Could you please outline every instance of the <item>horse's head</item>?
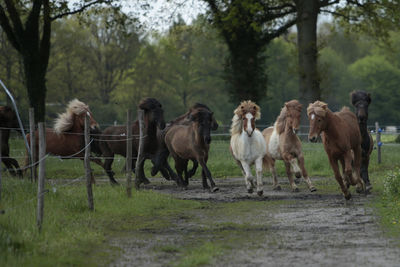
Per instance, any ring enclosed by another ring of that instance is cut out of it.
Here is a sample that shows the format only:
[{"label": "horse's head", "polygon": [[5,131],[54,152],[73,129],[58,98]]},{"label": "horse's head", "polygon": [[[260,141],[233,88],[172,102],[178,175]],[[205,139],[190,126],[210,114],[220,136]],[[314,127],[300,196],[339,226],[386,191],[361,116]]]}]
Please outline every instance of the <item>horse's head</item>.
[{"label": "horse's head", "polygon": [[154,98],[144,98],[139,104],[139,108],[145,111],[145,115],[147,113],[149,122],[153,122],[156,123],[157,127],[161,130],[165,128],[165,123],[162,106],[159,101]]},{"label": "horse's head", "polygon": [[99,125],[93,117],[88,105],[82,102],[77,99],[73,99],[75,100],[70,101],[65,112],[59,115],[55,122],[54,129],[56,133],[60,133],[72,130],[73,131],[82,132],[85,126],[85,117],[88,116],[89,118],[89,126],[91,131],[95,131],[99,129]]},{"label": "horse's head", "polygon": [[213,112],[207,109],[201,108],[202,109],[197,109],[192,111],[188,116],[188,119],[198,124],[198,132],[200,136],[201,136],[206,144],[210,144],[211,140],[211,133],[213,121]]},{"label": "horse's head", "polygon": [[236,108],[234,112],[242,121],[242,131],[246,132],[249,137],[251,137],[255,129],[255,120],[258,120],[260,117],[260,109],[258,105],[253,102],[249,100],[247,101],[242,101],[238,108]]},{"label": "horse's head", "polygon": [[317,140],[321,132],[325,129],[326,129],[326,116],[328,111],[328,107],[326,103],[320,101],[316,101],[308,106],[307,111],[308,119],[309,117],[310,127],[308,137],[311,142],[317,142]]},{"label": "horse's head", "polygon": [[285,103],[286,113],[286,126],[296,134],[300,127],[300,121],[302,108],[302,104],[298,103],[300,102],[296,100],[292,100],[290,101]]},{"label": "horse's head", "polygon": [[367,93],[363,91],[353,91],[351,94],[351,99],[352,105],[356,108],[356,112],[355,112],[359,123],[362,124],[366,124],[368,119],[368,107],[371,102],[371,100],[370,93]]},{"label": "horse's head", "polygon": [[[190,109],[188,113],[188,115],[189,117],[191,113],[196,111],[198,109],[205,109],[211,112],[210,108],[207,105],[199,103],[195,103]],[[217,130],[219,126],[213,115],[212,114],[211,130]]]},{"label": "horse's head", "polygon": [[19,127],[18,120],[16,114],[12,108],[8,106],[0,106],[0,127],[13,128],[14,128],[18,129]]}]

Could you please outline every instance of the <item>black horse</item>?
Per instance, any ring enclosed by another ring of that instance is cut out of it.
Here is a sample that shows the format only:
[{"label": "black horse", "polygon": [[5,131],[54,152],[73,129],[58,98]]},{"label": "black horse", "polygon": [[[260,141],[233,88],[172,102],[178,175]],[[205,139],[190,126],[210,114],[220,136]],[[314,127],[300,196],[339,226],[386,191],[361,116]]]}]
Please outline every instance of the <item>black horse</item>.
[{"label": "black horse", "polygon": [[2,161],[4,163],[11,175],[15,176],[17,173],[19,177],[22,177],[22,171],[16,159],[10,157],[10,151],[9,142],[10,130],[13,129],[18,130],[19,126],[16,114],[12,108],[8,106],[0,106],[0,128],[2,135],[1,141],[2,147],[1,151]]},{"label": "black horse", "polygon": [[[143,168],[145,159],[152,159],[158,150],[159,144],[157,137],[157,132],[165,128],[165,124],[162,106],[155,98],[144,98],[139,104],[140,109],[144,110],[144,127],[145,131],[144,136],[144,150],[143,148],[144,155],[143,159],[140,163],[139,178],[139,183],[149,183],[149,180],[145,176]],[[114,159],[114,155],[118,154],[126,157],[126,125],[122,126],[113,126],[106,128],[98,138],[98,145],[102,156],[105,157],[104,168],[112,183],[116,183],[112,169],[112,164]],[[137,120],[131,125],[133,138],[132,145],[132,171],[135,171],[134,167],[136,163],[136,158],[138,153],[139,143],[139,121]]]},{"label": "black horse", "polygon": [[367,192],[371,190],[372,188],[369,178],[368,171],[369,162],[371,153],[373,148],[373,141],[372,137],[367,128],[368,112],[368,107],[371,102],[371,97],[369,93],[362,91],[353,91],[351,94],[351,103],[356,109],[355,113],[357,117],[362,139],[361,147],[362,149],[362,159],[360,172],[361,176],[365,183]]}]

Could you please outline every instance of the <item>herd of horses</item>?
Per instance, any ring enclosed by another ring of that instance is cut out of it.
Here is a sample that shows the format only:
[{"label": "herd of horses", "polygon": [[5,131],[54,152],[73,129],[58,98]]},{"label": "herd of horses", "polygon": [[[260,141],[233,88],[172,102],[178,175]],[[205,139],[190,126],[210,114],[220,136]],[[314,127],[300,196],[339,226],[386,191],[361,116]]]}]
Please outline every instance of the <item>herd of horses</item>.
[{"label": "herd of horses", "polygon": [[[186,113],[165,124],[163,109],[159,101],[153,98],[144,98],[137,106],[144,112],[143,158],[138,162],[139,170],[131,169],[137,174],[136,186],[149,183],[143,168],[145,160],[149,159],[152,163],[151,176],[155,175],[159,172],[168,180],[174,180],[178,186],[186,188],[190,179],[201,165],[202,184],[203,188],[214,192],[218,190],[207,164],[211,140],[211,132],[219,127],[212,111],[204,104],[195,104]],[[298,179],[303,176],[311,192],[316,191],[306,171],[300,138],[296,135],[299,128],[302,106],[296,99],[286,102],[273,126],[260,131],[256,128],[255,121],[260,119],[260,106],[249,100],[241,103],[234,111],[231,128],[230,151],[243,173],[247,190],[251,194],[255,188],[260,197],[263,193],[263,183],[262,178],[263,170],[270,170],[273,177],[273,190],[280,190],[275,167],[275,160],[283,160],[291,188],[293,192],[299,191],[294,176]],[[370,94],[363,91],[356,91],[351,94],[351,101],[357,114],[352,113],[346,106],[339,112],[331,112],[326,103],[319,101],[309,104],[307,110],[310,126],[308,137],[311,142],[317,142],[320,135],[336,179],[346,199],[350,199],[351,195],[348,189],[350,185],[355,185],[358,192],[366,192],[371,189],[368,173],[369,158],[373,145],[372,138],[367,129],[368,106],[371,102]],[[46,129],[46,153],[66,158],[83,158],[85,145],[84,136],[85,118],[89,117],[91,141],[91,151],[99,157],[91,157],[91,161],[101,166],[108,176],[111,184],[119,184],[114,178],[112,167],[115,153],[126,158],[127,140],[127,126],[111,126],[101,131],[88,106],[75,98],[68,105],[65,112],[56,119],[54,127]],[[10,107],[0,107],[0,126],[2,134],[2,160],[11,174],[22,176],[22,170],[16,160],[10,157],[8,141],[10,129],[18,129],[16,114]],[[132,166],[136,165],[137,156],[139,149],[139,121],[137,120],[130,125],[132,134]],[[170,155],[175,161],[175,172],[170,166],[168,161]],[[251,172],[251,165],[255,165],[256,173],[256,182]],[[193,162],[193,169],[188,169],[189,160]],[[34,163],[39,159],[36,152]],[[35,138],[38,139],[38,135],[35,131]],[[342,172],[338,169],[341,163]],[[25,166],[29,165],[27,160]],[[100,158],[104,158],[104,163]]]}]

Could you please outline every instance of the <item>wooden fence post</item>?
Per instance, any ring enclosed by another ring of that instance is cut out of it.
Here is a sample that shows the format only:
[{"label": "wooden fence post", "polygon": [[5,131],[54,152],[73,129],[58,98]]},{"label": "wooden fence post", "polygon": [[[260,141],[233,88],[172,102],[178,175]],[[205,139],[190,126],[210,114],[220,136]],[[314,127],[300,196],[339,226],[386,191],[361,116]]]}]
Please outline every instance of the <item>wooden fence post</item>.
[{"label": "wooden fence post", "polygon": [[1,154],[2,148],[2,144],[1,140],[2,136],[2,131],[0,128],[0,202],[2,198],[2,169],[1,165],[2,159],[2,152]]},{"label": "wooden fence post", "polygon": [[35,171],[35,165],[34,167],[35,159],[36,148],[35,144],[36,140],[35,139],[35,127],[34,110],[33,108],[29,108],[29,117],[30,137],[30,152],[31,152],[29,156],[30,156],[31,172],[31,181],[35,180],[36,182],[37,178],[37,175]]},{"label": "wooden fence post", "polygon": [[380,165],[381,161],[381,148],[382,144],[381,139],[381,134],[382,130],[379,127],[379,123],[377,122],[375,122],[376,136],[376,140],[378,156],[378,162]]},{"label": "wooden fence post", "polygon": [[37,225],[39,229],[39,233],[41,231],[43,219],[44,209],[44,196],[45,190],[44,192],[45,172],[45,161],[44,159],[46,155],[46,151],[45,132],[44,124],[45,123],[41,122],[38,124],[39,144],[39,158],[38,156],[39,164],[39,169],[38,186],[37,199],[38,197],[37,204]]},{"label": "wooden fence post", "polygon": [[127,185],[127,196],[130,197],[132,196],[132,178],[131,174],[132,170],[132,136],[131,117],[131,112],[129,109],[127,112],[127,125],[126,123],[127,132],[126,136],[127,140],[126,145],[127,143],[126,152],[126,165]]},{"label": "wooden fence post", "polygon": [[84,131],[85,143],[85,150],[84,163],[85,167],[86,183],[88,199],[88,204],[89,210],[93,211],[94,209],[94,205],[92,187],[92,171],[90,165],[90,147],[89,142],[90,144],[89,125],[89,115],[85,115],[85,127]]},{"label": "wooden fence post", "polygon": [[140,170],[143,153],[144,145],[143,147],[144,125],[144,111],[140,109],[139,109],[137,115],[138,113],[139,129],[139,146],[136,160],[135,173],[135,188],[138,189],[140,185],[141,181],[141,177],[139,177],[142,172],[142,170]]}]

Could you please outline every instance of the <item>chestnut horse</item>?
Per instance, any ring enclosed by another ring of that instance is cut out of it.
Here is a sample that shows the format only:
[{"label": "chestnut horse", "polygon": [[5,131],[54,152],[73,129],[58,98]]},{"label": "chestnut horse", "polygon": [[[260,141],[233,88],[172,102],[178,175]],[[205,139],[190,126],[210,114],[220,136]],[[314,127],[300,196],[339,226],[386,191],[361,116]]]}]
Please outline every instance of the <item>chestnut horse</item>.
[{"label": "chestnut horse", "polygon": [[299,128],[302,106],[296,99],[285,103],[285,104],[273,127],[265,128],[262,133],[266,143],[266,154],[263,159],[263,165],[265,169],[268,168],[271,172],[274,180],[273,185],[274,190],[282,190],[277,179],[277,175],[275,165],[275,160],[283,160],[285,165],[287,175],[293,192],[298,192],[299,190],[294,181],[293,176],[293,171],[298,179],[303,176],[311,193],[317,190],[312,184],[305,168],[301,142],[296,134]]},{"label": "chestnut horse", "polygon": [[[351,198],[351,194],[348,189],[349,185],[357,185],[359,191],[365,191],[365,185],[360,176],[361,156],[361,137],[359,128],[357,124],[357,117],[347,107],[343,107],[341,111],[333,113],[329,109],[327,104],[321,101],[317,101],[308,105],[307,113],[310,123],[310,128],[308,137],[311,142],[317,142],[318,136],[321,135],[325,150],[328,156],[330,164],[334,172],[335,177],[344,195],[347,200]],[[338,161],[341,162],[343,177],[341,175],[339,169]]]},{"label": "chestnut horse", "polygon": [[367,192],[371,190],[372,188],[371,184],[369,179],[368,170],[370,155],[372,151],[373,147],[373,139],[370,133],[367,128],[368,114],[368,107],[371,102],[370,94],[363,91],[353,91],[351,94],[351,102],[353,106],[354,106],[356,110],[355,114],[356,114],[358,120],[358,124],[360,129],[362,142],[361,143],[362,154],[361,167],[361,176],[366,186]]},{"label": "chestnut horse", "polygon": [[22,171],[16,159],[10,157],[10,150],[9,143],[10,129],[19,130],[19,126],[16,114],[12,108],[8,106],[0,106],[0,119],[1,143],[2,147],[1,151],[2,161],[4,163],[11,175],[15,176],[17,174],[22,178]]},{"label": "chestnut horse", "polygon": [[209,147],[211,140],[210,132],[213,126],[213,114],[209,109],[203,108],[198,108],[190,111],[187,120],[184,124],[174,124],[165,129],[164,140],[167,147],[175,162],[175,167],[178,174],[178,183],[183,180],[182,177],[182,173],[184,173],[185,177],[184,185],[188,185],[188,179],[187,166],[189,160],[196,161],[202,166],[202,184],[204,189],[208,189],[210,188],[207,182],[207,178],[209,179],[212,193],[220,189],[216,186],[212,178],[212,176],[207,166]]},{"label": "chestnut horse", "polygon": [[246,186],[248,193],[253,193],[254,183],[250,166],[255,164],[256,168],[257,182],[257,193],[260,197],[263,193],[262,168],[263,158],[266,152],[266,144],[262,134],[259,130],[255,128],[255,120],[259,120],[261,115],[259,106],[249,100],[247,101],[243,101],[234,111],[234,117],[232,118],[230,148],[232,155],[241,169],[245,179]]},{"label": "chestnut horse", "polygon": [[[159,143],[157,137],[157,131],[165,128],[165,124],[162,106],[155,98],[144,98],[139,104],[140,109],[144,110],[144,126],[145,130],[144,137],[144,146],[143,150],[144,154],[143,160],[140,164],[139,182],[138,187],[142,182],[147,184],[151,182],[145,177],[143,168],[145,159],[150,159],[154,157],[159,147]],[[126,125],[121,126],[110,126],[103,131],[98,140],[102,156],[105,156],[104,168],[110,179],[115,181],[113,177],[114,173],[112,170],[112,164],[114,159],[114,155],[117,154],[126,157]],[[133,172],[136,162],[136,157],[138,153],[139,143],[139,122],[137,119],[131,126],[133,138],[132,145],[132,168]]]},{"label": "chestnut horse", "polygon": [[[70,101],[65,112],[59,115],[55,122],[53,129],[47,127],[45,131],[46,149],[46,153],[53,155],[59,156],[64,159],[75,158],[83,159],[85,151],[84,152],[85,144],[84,136],[85,118],[89,114],[89,126],[92,131],[96,131],[98,128],[98,124],[93,117],[88,105],[76,99]],[[35,162],[38,158],[38,135],[36,129],[35,134],[35,140],[36,152],[34,156]],[[101,166],[102,166],[101,160],[94,159],[90,159]],[[30,146],[30,133],[27,137]],[[26,167],[28,164],[28,157],[26,157]],[[92,175],[92,181],[94,184],[94,178]],[[36,163],[35,170],[37,165]]]}]

